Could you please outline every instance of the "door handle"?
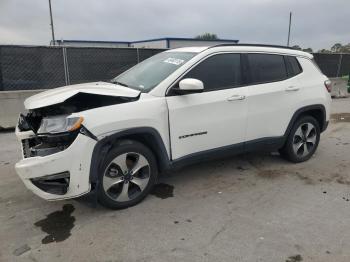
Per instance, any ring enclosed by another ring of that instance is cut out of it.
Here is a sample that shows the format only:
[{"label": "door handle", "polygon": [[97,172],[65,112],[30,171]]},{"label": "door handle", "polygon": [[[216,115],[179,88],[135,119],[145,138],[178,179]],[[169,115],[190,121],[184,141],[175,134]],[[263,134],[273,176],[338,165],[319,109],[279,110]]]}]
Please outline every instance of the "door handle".
[{"label": "door handle", "polygon": [[297,91],[301,88],[294,86],[289,86],[285,88],[285,91]]},{"label": "door handle", "polygon": [[232,101],[243,100],[247,97],[243,95],[234,95],[232,96],[228,98],[227,97],[227,101]]}]

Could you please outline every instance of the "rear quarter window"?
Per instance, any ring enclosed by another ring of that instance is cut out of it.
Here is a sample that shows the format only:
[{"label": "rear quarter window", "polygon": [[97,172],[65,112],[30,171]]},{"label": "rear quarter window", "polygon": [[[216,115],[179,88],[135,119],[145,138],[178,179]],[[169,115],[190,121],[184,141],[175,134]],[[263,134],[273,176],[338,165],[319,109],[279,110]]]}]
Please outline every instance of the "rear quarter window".
[{"label": "rear quarter window", "polygon": [[297,75],[301,73],[303,71],[301,66],[296,57],[290,56],[285,56],[286,65],[287,67],[288,77],[292,77]]}]

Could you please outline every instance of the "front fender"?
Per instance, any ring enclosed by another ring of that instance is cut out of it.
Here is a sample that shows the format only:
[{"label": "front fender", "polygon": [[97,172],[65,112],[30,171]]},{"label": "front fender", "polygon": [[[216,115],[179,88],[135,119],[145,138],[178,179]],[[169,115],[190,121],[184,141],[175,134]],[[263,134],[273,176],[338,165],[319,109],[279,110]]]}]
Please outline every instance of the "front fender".
[{"label": "front fender", "polygon": [[126,139],[136,140],[143,143],[151,149],[155,155],[158,163],[158,167],[160,171],[164,170],[169,169],[170,165],[170,159],[167,151],[163,141],[159,133],[156,129],[149,127],[138,127],[120,131],[107,136],[97,142],[94,148],[92,155],[90,170],[90,174],[89,178],[91,183],[97,183],[100,168],[103,161],[107,155],[109,150],[116,145],[118,141]]}]

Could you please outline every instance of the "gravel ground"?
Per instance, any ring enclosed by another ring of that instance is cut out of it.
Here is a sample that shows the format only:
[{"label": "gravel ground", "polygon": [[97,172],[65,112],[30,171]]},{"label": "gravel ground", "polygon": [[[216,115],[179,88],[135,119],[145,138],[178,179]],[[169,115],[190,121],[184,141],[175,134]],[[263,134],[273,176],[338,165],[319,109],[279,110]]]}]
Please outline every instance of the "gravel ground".
[{"label": "gravel ground", "polygon": [[20,157],[19,147],[13,133],[0,133],[0,261],[266,261],[270,262],[285,261],[291,262],[306,261],[350,261],[350,98],[333,100],[333,118],[326,132],[322,134],[320,145],[314,157],[306,163],[292,164],[283,160],[276,154],[251,154],[199,164],[169,174],[161,178],[161,183],[152,194],[135,207],[115,212],[92,204],[89,197],[66,201],[48,202],[37,197],[27,190],[15,173],[14,164]]}]

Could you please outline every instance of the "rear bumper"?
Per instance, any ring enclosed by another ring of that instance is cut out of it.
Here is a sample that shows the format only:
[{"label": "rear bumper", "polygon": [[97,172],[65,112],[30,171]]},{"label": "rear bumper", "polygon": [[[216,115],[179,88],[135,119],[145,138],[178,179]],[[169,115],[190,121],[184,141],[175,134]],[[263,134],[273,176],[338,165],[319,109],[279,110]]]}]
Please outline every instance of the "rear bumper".
[{"label": "rear bumper", "polygon": [[[70,146],[64,150],[50,155],[25,158],[18,162],[15,166],[16,171],[27,188],[40,197],[49,200],[56,200],[72,198],[88,193],[90,191],[91,187],[89,180],[90,167],[92,154],[96,141],[85,135],[79,134]],[[38,179],[52,175],[56,175],[62,173],[69,173],[69,184],[63,193],[57,194],[47,192],[37,186],[36,182]],[[16,134],[20,140],[23,138],[23,134]]]}]

